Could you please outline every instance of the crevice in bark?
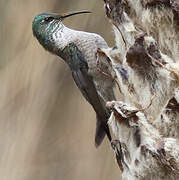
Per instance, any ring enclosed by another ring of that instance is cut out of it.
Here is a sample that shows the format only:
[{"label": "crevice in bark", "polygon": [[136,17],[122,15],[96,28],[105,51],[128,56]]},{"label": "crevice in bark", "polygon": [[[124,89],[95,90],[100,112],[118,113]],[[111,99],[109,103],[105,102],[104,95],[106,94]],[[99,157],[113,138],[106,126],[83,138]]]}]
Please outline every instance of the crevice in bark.
[{"label": "crevice in bark", "polygon": [[115,145],[118,146],[120,156],[118,157],[117,161],[122,172],[122,178],[126,180],[131,179],[137,180],[150,179],[154,180],[167,179],[179,179],[179,89],[179,32],[178,28],[179,20],[179,0],[105,0],[105,7],[107,16],[113,25],[116,41],[116,48],[102,49],[100,50],[108,57],[111,62],[117,78],[121,91],[121,99],[107,103],[107,107],[112,111],[109,122],[116,137]]}]

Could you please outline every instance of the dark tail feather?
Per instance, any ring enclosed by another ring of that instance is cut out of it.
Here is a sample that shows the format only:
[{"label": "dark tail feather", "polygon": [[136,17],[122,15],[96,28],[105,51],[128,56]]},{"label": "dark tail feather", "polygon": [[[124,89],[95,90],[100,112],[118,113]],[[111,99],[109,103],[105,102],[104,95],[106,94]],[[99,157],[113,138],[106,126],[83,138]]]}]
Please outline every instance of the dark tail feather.
[{"label": "dark tail feather", "polygon": [[112,139],[111,136],[107,122],[107,120],[106,122],[103,118],[102,120],[97,114],[96,129],[95,140],[95,144],[96,148],[101,144],[106,134],[107,134],[107,136],[110,142],[111,142]]}]

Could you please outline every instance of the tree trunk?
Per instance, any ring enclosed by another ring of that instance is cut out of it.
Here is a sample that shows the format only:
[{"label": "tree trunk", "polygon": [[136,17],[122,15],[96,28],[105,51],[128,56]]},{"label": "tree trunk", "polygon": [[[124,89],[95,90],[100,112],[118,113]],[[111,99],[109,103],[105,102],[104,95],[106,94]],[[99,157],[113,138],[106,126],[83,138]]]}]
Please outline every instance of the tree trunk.
[{"label": "tree trunk", "polygon": [[143,179],[151,180],[167,179],[179,179],[179,100],[179,29],[179,0],[105,0],[106,13],[113,25],[116,42],[116,47],[107,49],[100,49],[111,61],[117,77],[118,84],[120,87],[120,97],[119,101],[108,102],[107,107],[111,109],[112,113],[109,122],[117,139],[113,142],[118,149],[118,156],[117,160],[122,173],[122,178],[126,180]]}]

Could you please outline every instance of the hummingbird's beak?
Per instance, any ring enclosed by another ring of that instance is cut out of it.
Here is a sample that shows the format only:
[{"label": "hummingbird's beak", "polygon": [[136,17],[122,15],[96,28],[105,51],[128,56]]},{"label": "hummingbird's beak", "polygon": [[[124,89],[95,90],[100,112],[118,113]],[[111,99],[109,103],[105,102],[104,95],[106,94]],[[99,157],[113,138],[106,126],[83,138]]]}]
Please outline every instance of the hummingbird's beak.
[{"label": "hummingbird's beak", "polygon": [[56,15],[54,18],[60,20],[65,19],[67,17],[73,16],[74,15],[88,13],[92,13],[89,11],[83,10],[85,11],[79,11],[68,13]]}]

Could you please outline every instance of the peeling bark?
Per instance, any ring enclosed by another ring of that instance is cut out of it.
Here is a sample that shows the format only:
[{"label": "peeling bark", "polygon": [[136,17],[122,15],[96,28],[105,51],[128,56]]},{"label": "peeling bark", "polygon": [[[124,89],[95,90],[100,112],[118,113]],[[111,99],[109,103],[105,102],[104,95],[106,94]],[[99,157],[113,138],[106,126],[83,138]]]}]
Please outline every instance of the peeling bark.
[{"label": "peeling bark", "polygon": [[107,16],[112,23],[116,39],[116,46],[113,48],[99,50],[108,57],[112,64],[113,68],[116,73],[117,79],[121,92],[121,98],[117,101],[108,102],[107,106],[112,112],[109,122],[116,137],[114,144],[118,151],[117,161],[122,173],[122,178],[126,180],[131,179],[149,179],[154,180],[167,179],[179,179],[179,32],[178,28],[179,22],[179,0],[105,0],[105,7]]}]

